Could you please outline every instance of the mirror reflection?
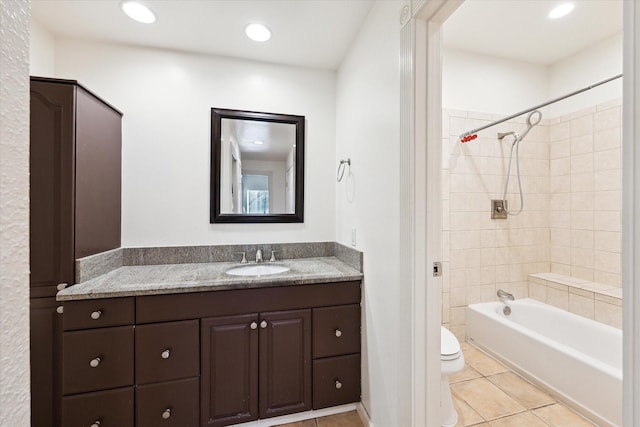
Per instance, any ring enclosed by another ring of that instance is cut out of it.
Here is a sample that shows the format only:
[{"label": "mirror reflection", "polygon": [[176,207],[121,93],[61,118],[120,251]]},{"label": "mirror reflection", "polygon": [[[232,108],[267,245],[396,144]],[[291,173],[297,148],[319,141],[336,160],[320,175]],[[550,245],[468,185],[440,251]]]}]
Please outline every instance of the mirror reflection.
[{"label": "mirror reflection", "polygon": [[295,125],[287,123],[278,123],[224,118],[221,123],[221,212],[241,214],[293,214],[295,210],[295,158],[296,140]]},{"label": "mirror reflection", "polygon": [[211,222],[302,222],[303,202],[303,173],[304,117],[300,116],[217,109],[212,109],[212,202]]}]

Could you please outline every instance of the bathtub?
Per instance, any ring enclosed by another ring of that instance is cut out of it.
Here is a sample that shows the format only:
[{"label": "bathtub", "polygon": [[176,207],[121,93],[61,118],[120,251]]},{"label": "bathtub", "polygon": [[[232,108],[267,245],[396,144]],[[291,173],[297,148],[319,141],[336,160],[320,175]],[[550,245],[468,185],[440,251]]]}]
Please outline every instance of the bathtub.
[{"label": "bathtub", "polygon": [[466,320],[467,338],[469,342],[491,354],[519,373],[553,394],[558,398],[600,425],[622,426],[622,330],[579,316],[532,299],[521,299],[509,303],[512,309],[511,315],[505,316],[502,312],[503,304],[499,302],[472,304],[467,307]]}]

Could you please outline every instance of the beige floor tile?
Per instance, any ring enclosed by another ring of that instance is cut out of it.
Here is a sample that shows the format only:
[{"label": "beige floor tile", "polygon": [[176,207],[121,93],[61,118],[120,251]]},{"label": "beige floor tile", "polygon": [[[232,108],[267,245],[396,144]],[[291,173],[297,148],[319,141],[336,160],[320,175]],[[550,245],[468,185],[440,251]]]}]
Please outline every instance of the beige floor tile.
[{"label": "beige floor tile", "polygon": [[464,382],[453,384],[451,387],[453,391],[481,416],[488,421],[510,415],[525,411],[526,409],[520,404],[485,378],[480,378]]},{"label": "beige floor tile", "polygon": [[470,366],[466,364],[463,370],[455,374],[449,376],[449,381],[451,384],[459,382],[482,377],[482,375],[477,371]]},{"label": "beige floor tile", "polygon": [[490,422],[490,427],[548,427],[548,425],[540,419],[528,411],[526,412],[510,416],[498,419]]},{"label": "beige floor tile", "polygon": [[306,420],[292,423],[284,424],[276,426],[277,427],[316,427],[316,420],[314,419],[309,419],[311,420]]},{"label": "beige floor tile", "polygon": [[358,414],[354,410],[349,412],[344,413],[318,418],[316,419],[317,427],[364,427],[362,422]]},{"label": "beige floor tile", "polygon": [[496,385],[526,408],[531,409],[540,407],[555,403],[554,399],[535,386],[515,374],[511,372],[506,372],[487,377],[487,379]]},{"label": "beige floor tile", "polygon": [[481,374],[487,376],[509,371],[509,369],[499,362],[478,349],[471,346],[464,353],[466,363]]},{"label": "beige floor tile", "polygon": [[473,426],[477,424],[486,421],[455,393],[452,393],[455,408],[458,414],[458,422],[456,423],[456,427],[464,427]]},{"label": "beige floor tile", "polygon": [[593,427],[594,425],[563,405],[559,404],[554,404],[548,406],[536,409],[532,411],[534,414],[553,427]]}]

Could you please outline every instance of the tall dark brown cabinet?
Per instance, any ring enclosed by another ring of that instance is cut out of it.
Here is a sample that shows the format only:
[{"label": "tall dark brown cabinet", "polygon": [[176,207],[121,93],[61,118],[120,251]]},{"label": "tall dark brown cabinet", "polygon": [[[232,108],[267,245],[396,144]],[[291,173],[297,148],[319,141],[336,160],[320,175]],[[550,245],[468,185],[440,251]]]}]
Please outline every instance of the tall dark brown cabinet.
[{"label": "tall dark brown cabinet", "polygon": [[61,305],[56,303],[55,295],[59,287],[75,284],[75,259],[120,247],[121,238],[121,123],[122,113],[102,100],[75,81],[31,77],[30,161],[30,289],[31,305],[31,385],[32,427],[60,426],[62,368],[61,357],[62,320],[60,315]]}]

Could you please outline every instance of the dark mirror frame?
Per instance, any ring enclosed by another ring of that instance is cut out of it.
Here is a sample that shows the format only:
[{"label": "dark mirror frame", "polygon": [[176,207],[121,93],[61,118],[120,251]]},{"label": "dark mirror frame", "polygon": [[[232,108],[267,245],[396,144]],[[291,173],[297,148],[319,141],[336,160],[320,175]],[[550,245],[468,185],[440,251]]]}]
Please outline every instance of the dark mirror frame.
[{"label": "dark mirror frame", "polygon": [[[304,202],[304,166],[305,134],[305,116],[248,111],[215,108],[211,108],[211,164],[210,187],[210,223],[292,223],[303,222]],[[270,214],[239,214],[221,213],[220,195],[221,152],[221,131],[222,119],[233,119],[292,124],[296,126],[296,145],[295,196],[295,212],[291,214],[282,213]]]}]

